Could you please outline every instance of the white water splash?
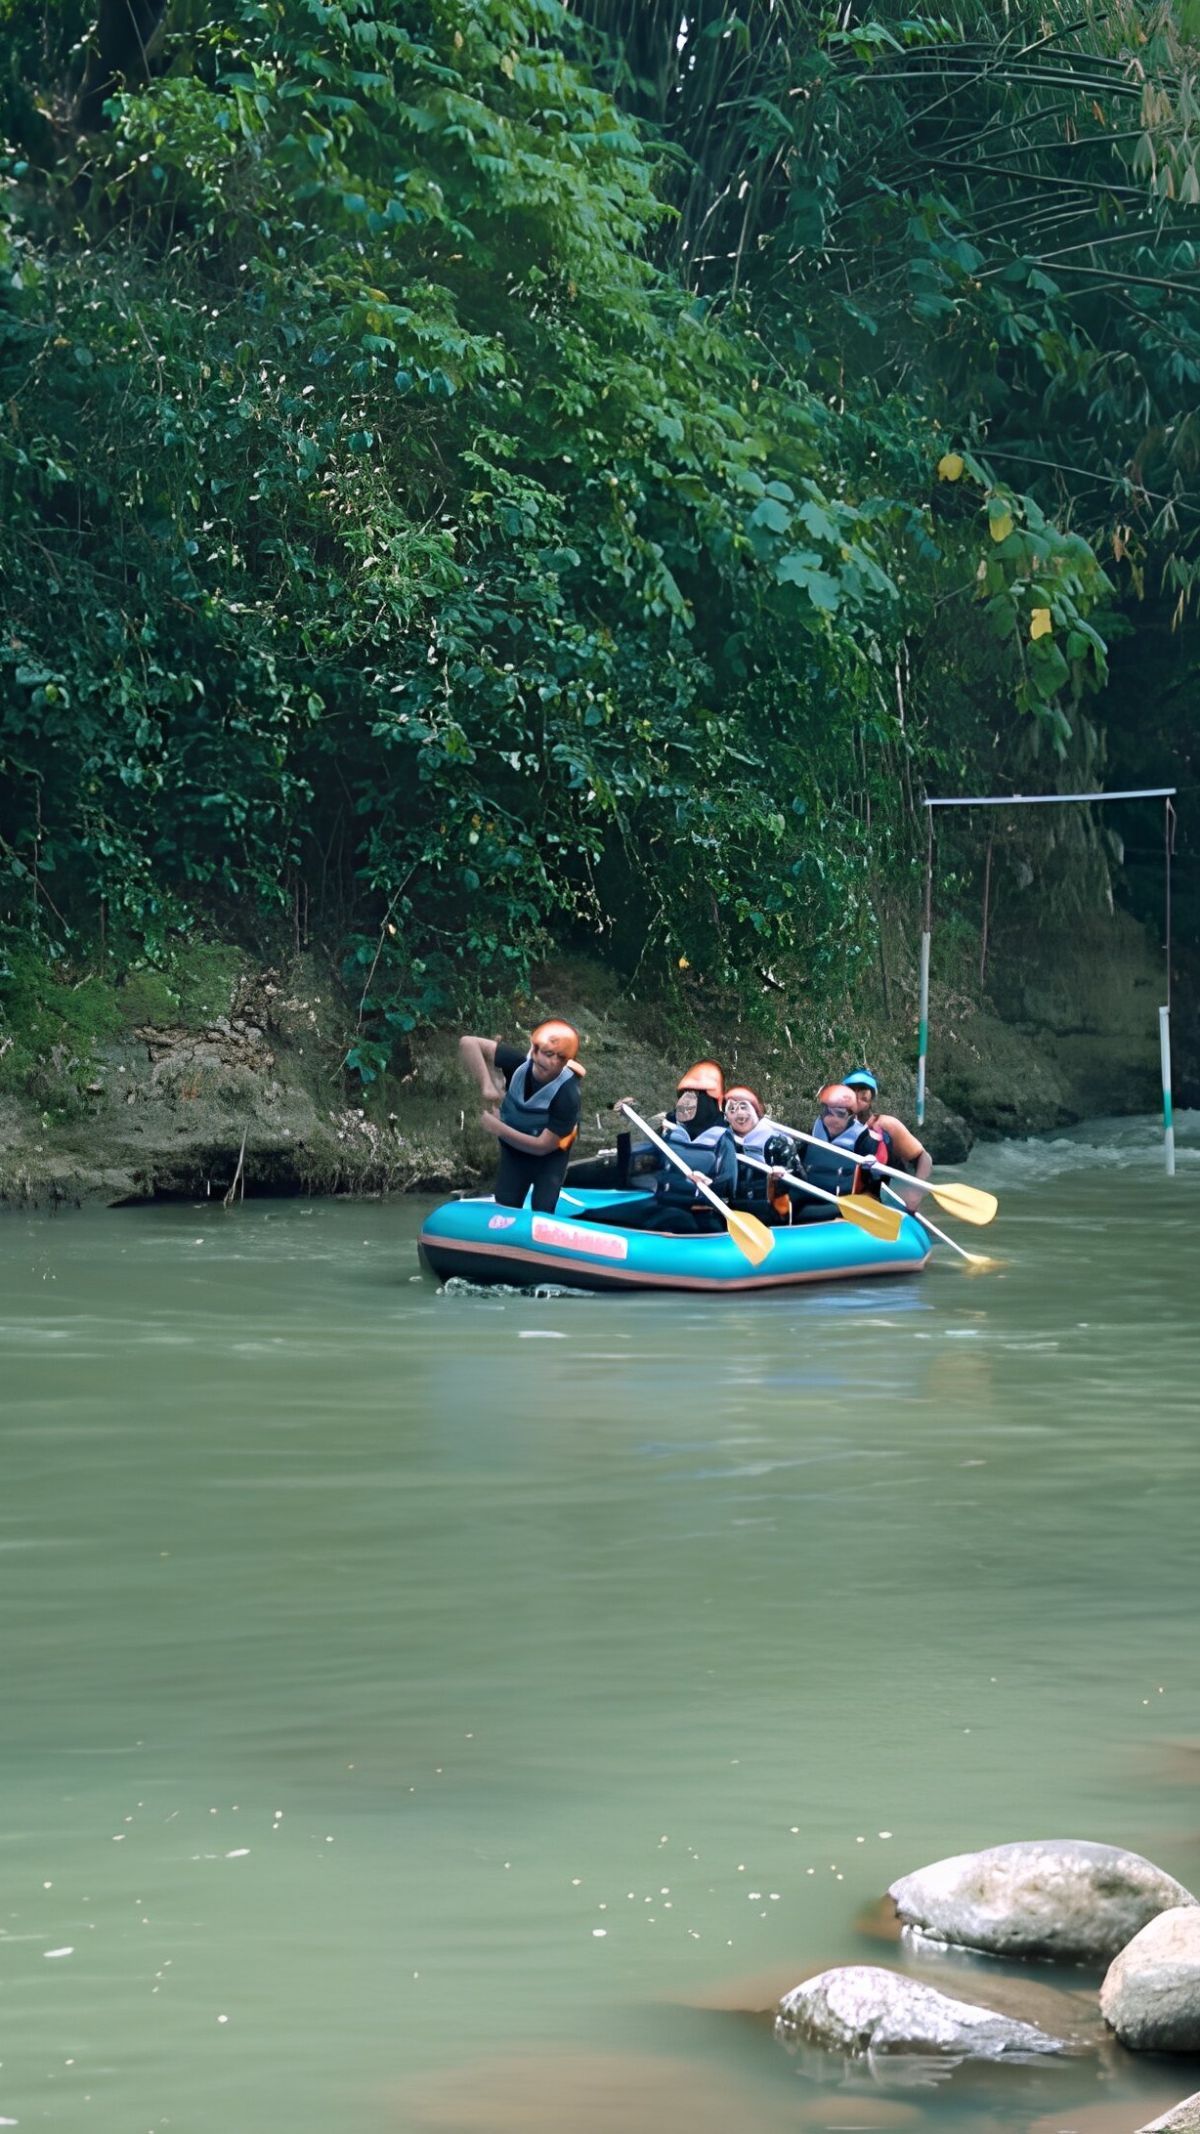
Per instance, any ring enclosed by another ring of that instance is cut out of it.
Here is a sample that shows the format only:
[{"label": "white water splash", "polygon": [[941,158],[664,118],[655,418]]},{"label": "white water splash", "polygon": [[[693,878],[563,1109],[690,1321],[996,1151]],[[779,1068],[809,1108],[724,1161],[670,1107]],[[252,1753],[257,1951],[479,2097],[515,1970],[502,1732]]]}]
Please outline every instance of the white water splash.
[{"label": "white water splash", "polygon": [[[1143,1114],[1131,1117],[1093,1119],[1057,1134],[976,1146],[968,1167],[972,1180],[999,1189],[1036,1184],[1051,1177],[1100,1169],[1138,1173],[1150,1178],[1164,1176],[1162,1124],[1158,1115]],[[1180,1170],[1200,1170],[1200,1110],[1175,1114],[1177,1163]]]}]

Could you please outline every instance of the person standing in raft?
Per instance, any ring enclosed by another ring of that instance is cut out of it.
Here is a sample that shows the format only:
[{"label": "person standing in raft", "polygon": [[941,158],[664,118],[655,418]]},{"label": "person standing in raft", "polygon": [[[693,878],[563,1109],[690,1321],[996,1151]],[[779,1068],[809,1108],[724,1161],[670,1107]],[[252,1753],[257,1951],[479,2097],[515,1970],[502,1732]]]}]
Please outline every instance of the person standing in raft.
[{"label": "person standing in raft", "polygon": [[521,1207],[530,1193],[533,1211],[554,1213],[572,1144],[577,1136],[581,1105],[579,1081],[586,1071],[577,1059],[580,1038],[572,1025],[557,1019],[543,1022],[532,1032],[528,1054],[498,1040],[464,1034],[459,1043],[460,1060],[490,1106],[483,1111],[481,1125],[502,1144],[493,1197],[500,1206]]},{"label": "person standing in raft", "polygon": [[[795,1169],[796,1147],[783,1129],[767,1115],[758,1093],[740,1084],[726,1091],[724,1116],[732,1134],[739,1159],[735,1205],[773,1226],[789,1224],[793,1219],[793,1204],[778,1171]],[[741,1160],[747,1156],[777,1167],[769,1174]]]},{"label": "person standing in raft", "polygon": [[[918,1180],[929,1179],[933,1168],[933,1160],[926,1148],[898,1117],[878,1113],[877,1108],[878,1083],[873,1074],[865,1068],[856,1068],[846,1075],[845,1084],[854,1094],[859,1120],[882,1137],[887,1146],[884,1160],[910,1170]],[[903,1187],[893,1180],[891,1189],[896,1191],[911,1211],[918,1211],[926,1196]]]},{"label": "person standing in raft", "polygon": [[623,1208],[591,1210],[577,1219],[624,1228],[693,1235],[724,1231],[723,1219],[695,1192],[694,1179],[702,1178],[726,1201],[732,1200],[737,1184],[737,1149],[722,1114],[723,1077],[717,1064],[704,1060],[683,1076],[678,1085],[674,1110],[665,1114],[660,1137],[679,1153],[688,1167],[685,1172],[647,1144],[632,1146],[628,1132],[618,1135],[618,1178],[627,1183],[632,1170],[638,1173],[638,1188],[653,1192],[653,1200],[627,1203]]}]

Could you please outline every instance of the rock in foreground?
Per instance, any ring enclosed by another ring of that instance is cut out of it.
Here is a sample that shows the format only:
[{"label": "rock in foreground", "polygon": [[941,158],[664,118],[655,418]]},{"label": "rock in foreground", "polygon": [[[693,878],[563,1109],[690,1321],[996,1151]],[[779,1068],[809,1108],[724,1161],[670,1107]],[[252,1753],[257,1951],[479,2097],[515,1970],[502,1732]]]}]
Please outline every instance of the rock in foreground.
[{"label": "rock in foreground", "polygon": [[1146,1925],[1115,1958],[1104,1980],[1100,1997],[1101,2012],[1122,2043],[1133,2051],[1200,2052],[1200,1909],[1193,1905],[1162,1913]]},{"label": "rock in foreground", "polygon": [[1108,1961],[1157,1914],[1198,1902],[1178,1881],[1133,1851],[1085,1841],[1051,1840],[1012,1843],[941,1860],[894,1883],[889,1891],[902,1921],[932,1940],[1010,1957],[1045,1958],[1068,1962]]},{"label": "rock in foreground", "polygon": [[1138,2134],[1200,2134],[1200,2092],[1196,2092],[1159,2117],[1138,2130]]},{"label": "rock in foreground", "polygon": [[944,1994],[909,1977],[874,1966],[848,1966],[827,1971],[799,1985],[781,1999],[776,2019],[776,2034],[786,2042],[795,2039],[845,2054],[940,2054],[990,2060],[1067,2052],[1067,2043],[1029,2024]]}]

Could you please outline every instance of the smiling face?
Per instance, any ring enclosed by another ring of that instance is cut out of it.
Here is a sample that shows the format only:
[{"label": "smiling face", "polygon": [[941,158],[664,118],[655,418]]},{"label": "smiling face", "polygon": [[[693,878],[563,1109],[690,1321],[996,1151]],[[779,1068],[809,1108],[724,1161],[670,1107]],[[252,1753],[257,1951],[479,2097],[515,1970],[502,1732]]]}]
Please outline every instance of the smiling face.
[{"label": "smiling face", "polygon": [[691,1089],[685,1089],[678,1092],[675,1107],[675,1116],[678,1123],[684,1125],[691,1123],[695,1118],[698,1110],[698,1093]]},{"label": "smiling face", "polygon": [[725,1110],[726,1122],[735,1134],[742,1136],[752,1131],[757,1122],[757,1114],[754,1107],[747,1098],[739,1096],[730,1096],[726,1103]]}]

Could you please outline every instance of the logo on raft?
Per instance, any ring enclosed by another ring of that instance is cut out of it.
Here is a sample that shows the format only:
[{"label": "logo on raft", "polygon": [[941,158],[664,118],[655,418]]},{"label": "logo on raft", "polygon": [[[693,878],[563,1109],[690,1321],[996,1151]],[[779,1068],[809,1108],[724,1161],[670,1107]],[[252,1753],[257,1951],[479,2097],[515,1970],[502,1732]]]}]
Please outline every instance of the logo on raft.
[{"label": "logo on raft", "polygon": [[516,1220],[515,1216],[496,1214],[488,1220],[488,1230],[498,1230],[511,1227]]},{"label": "logo on raft", "polygon": [[536,1242],[567,1248],[614,1260],[625,1260],[628,1256],[628,1243],[626,1239],[609,1231],[571,1224],[554,1218],[535,1215],[532,1224],[532,1238]]}]

